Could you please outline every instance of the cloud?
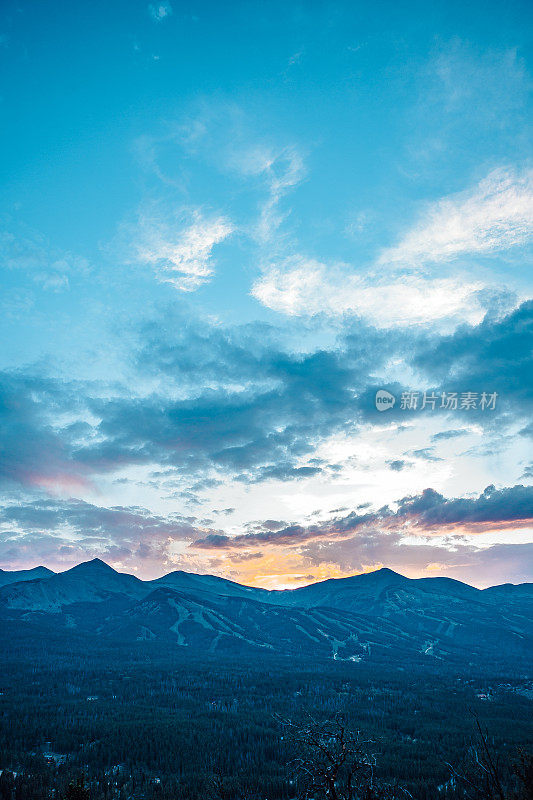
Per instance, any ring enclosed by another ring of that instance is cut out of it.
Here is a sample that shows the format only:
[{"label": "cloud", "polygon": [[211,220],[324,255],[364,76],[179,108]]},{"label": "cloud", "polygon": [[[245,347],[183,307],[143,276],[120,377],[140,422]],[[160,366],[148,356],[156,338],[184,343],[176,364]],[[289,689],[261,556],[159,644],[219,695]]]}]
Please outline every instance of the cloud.
[{"label": "cloud", "polygon": [[[78,403],[72,386],[47,378],[5,372],[0,374],[0,429],[2,444],[2,457],[0,461],[0,483],[8,488],[17,485],[42,488],[51,492],[78,489],[91,483],[86,468],[75,460],[73,452],[77,432],[71,427]],[[58,415],[69,421],[58,425]]]},{"label": "cloud", "polygon": [[182,478],[192,483],[224,475],[245,482],[273,479],[301,478],[318,473],[319,466],[306,462],[318,439],[346,426],[347,410],[353,402],[353,384],[364,377],[371,362],[367,359],[344,365],[338,351],[320,350],[305,354],[291,353],[279,345],[268,326],[260,325],[229,329],[174,314],[175,333],[164,336],[158,326],[141,329],[143,343],[136,365],[145,377],[151,373],[157,379],[153,393],[138,394],[128,386],[67,382],[15,372],[0,373],[0,426],[2,430],[3,455],[0,476],[5,482],[63,492],[73,482],[89,484],[94,476],[121,470],[133,465],[176,471],[168,480]]},{"label": "cloud", "polygon": [[[52,492],[78,494],[77,486],[90,487],[98,476],[122,472],[135,464],[157,472],[155,484],[177,491],[203,491],[222,479],[251,484],[261,481],[311,478],[336,467],[339,453],[331,453],[332,463],[315,458],[319,446],[333,436],[346,436],[352,441],[362,426],[397,424],[404,412],[395,409],[385,418],[375,410],[375,389],[387,384],[396,395],[402,387],[383,381],[391,363],[415,368],[423,387],[498,392],[498,410],[476,415],[476,424],[500,430],[530,417],[531,329],[533,322],[533,302],[501,318],[488,317],[479,326],[466,326],[447,336],[407,331],[379,331],[353,319],[336,342],[326,347],[314,346],[302,354],[288,348],[279,329],[261,323],[227,327],[180,310],[138,327],[139,341],[130,384],[63,381],[20,371],[0,373],[0,423],[3,449],[0,477],[6,485],[36,487]],[[419,447],[419,456],[440,458],[425,447]],[[454,415],[445,411],[447,429],[454,426]]]},{"label": "cloud", "polygon": [[386,266],[398,264],[417,267],[454,260],[462,256],[488,255],[527,243],[533,232],[533,170],[518,171],[506,168],[500,168],[492,171],[475,187],[444,198],[428,206],[418,223],[395,246],[383,251],[378,262]]},{"label": "cloud", "polygon": [[522,408],[526,416],[530,415],[533,385],[530,378],[533,373],[533,356],[531,348],[533,333],[533,301],[528,301],[507,315],[495,318],[490,314],[477,326],[463,326],[452,334],[439,337],[433,337],[419,344],[413,358],[413,366],[421,370],[432,380],[438,381],[442,385],[467,386],[469,391],[498,391],[501,400],[508,409],[516,410]]},{"label": "cloud", "polygon": [[446,546],[422,541],[405,543],[398,534],[370,532],[364,535],[358,534],[351,538],[340,541],[326,542],[312,542],[301,549],[301,563],[314,570],[323,569],[325,563],[339,576],[362,572],[387,566],[409,577],[450,577],[482,588],[507,582],[530,582],[532,578],[530,566],[533,558],[533,544],[526,542],[519,544],[494,544],[480,547],[468,542],[457,541]]},{"label": "cloud", "polygon": [[398,472],[404,470],[408,464],[409,463],[404,460],[394,460],[387,462],[390,469]]},{"label": "cloud", "polygon": [[69,278],[85,275],[91,270],[88,260],[76,254],[53,247],[45,237],[34,230],[14,220],[8,219],[2,221],[4,226],[0,231],[0,262],[2,270],[9,271],[30,280],[44,289],[56,292],[69,288]]},{"label": "cloud", "polygon": [[151,18],[157,22],[160,22],[165,19],[172,15],[173,11],[170,2],[166,1],[151,4],[147,7]]},{"label": "cloud", "polygon": [[441,431],[431,436],[431,441],[434,442],[443,441],[463,436],[469,433],[468,429],[453,429],[449,430]]},{"label": "cloud", "polygon": [[[63,500],[43,499],[5,504],[0,510],[0,561],[12,568],[20,568],[29,563],[46,563],[60,570],[88,557],[101,556],[115,566],[155,576],[178,565],[203,571],[216,567],[234,578],[252,578],[258,569],[276,569],[278,578],[290,579],[291,571],[307,568],[306,581],[373,568],[386,564],[409,574],[446,574],[471,580],[473,575],[482,575],[485,584],[502,580],[526,580],[531,578],[527,566],[533,544],[477,544],[466,540],[465,533],[505,530],[519,531],[533,522],[533,487],[515,486],[502,489],[488,488],[478,497],[448,499],[431,489],[398,502],[396,512],[387,507],[376,512],[361,514],[355,512],[310,526],[274,524],[269,520],[256,532],[233,536],[202,526],[195,518],[173,513],[161,515],[139,506],[99,506],[77,499]],[[273,577],[265,575],[267,583]]]},{"label": "cloud", "polygon": [[[240,352],[226,341],[228,362],[218,363],[218,388],[197,388],[189,397],[176,399],[157,396],[139,399],[125,397],[95,399],[90,402],[92,413],[99,419],[98,438],[78,451],[79,460],[97,467],[105,464],[150,463],[172,466],[189,475],[213,469],[238,476],[243,481],[257,480],[263,470],[264,477],[304,475],[296,470],[307,465],[300,461],[313,450],[317,439],[346,424],[346,411],[353,398],[351,386],[358,372],[366,366],[343,365],[337,353],[324,351],[303,355],[291,355],[273,348],[260,349],[254,359],[247,352],[242,365],[241,378],[245,385],[225,386],[223,376],[227,365],[230,373],[239,366]],[[205,358],[205,354],[197,349],[197,358]],[[207,351],[208,368],[213,355]],[[250,371],[255,362],[255,375]]]},{"label": "cloud", "polygon": [[519,530],[533,525],[533,486],[516,485],[512,487],[499,489],[489,485],[477,498],[447,498],[432,489],[426,489],[419,495],[404,498],[398,502],[396,512],[387,506],[378,511],[361,514],[355,512],[310,526],[291,525],[275,530],[267,529],[257,532],[230,536],[218,533],[209,535],[194,542],[193,548],[209,550],[228,550],[268,545],[285,546],[298,546],[311,541],[325,541],[350,538],[355,533],[372,536],[393,534],[399,536],[421,536],[425,538],[428,534],[459,530],[474,533],[512,529]]},{"label": "cloud", "polygon": [[486,299],[482,292],[483,284],[462,278],[429,278],[413,275],[381,277],[377,274],[355,274],[346,267],[329,267],[312,259],[292,258],[281,267],[268,269],[253,285],[251,294],[265,306],[290,316],[308,316],[323,314],[335,316],[348,314],[362,316],[377,327],[384,328],[450,319],[480,322],[486,311]]},{"label": "cloud", "polygon": [[424,105],[427,111],[428,102],[444,108],[449,115],[457,115],[463,123],[481,127],[486,130],[488,126],[497,131],[508,126],[514,130],[519,113],[527,110],[528,95],[531,88],[531,81],[525,60],[520,58],[516,48],[501,50],[483,48],[483,52],[476,52],[471,44],[455,39],[440,50],[430,62],[429,71],[430,86],[424,86]]},{"label": "cloud", "polygon": [[156,205],[151,205],[142,211],[135,226],[127,229],[135,235],[134,247],[138,261],[152,265],[160,281],[171,283],[182,292],[194,291],[209,280],[213,274],[214,264],[212,253],[215,246],[223,242],[233,233],[234,228],[225,216],[208,214],[198,209],[180,209],[170,214],[163,214]]},{"label": "cloud", "polygon": [[400,502],[396,514],[397,518],[408,517],[415,520],[417,527],[427,530],[436,527],[455,527],[470,528],[474,530],[494,525],[495,528],[509,524],[513,527],[517,523],[516,528],[524,527],[533,523],[533,486],[517,485],[513,487],[497,489],[492,485],[485,489],[483,493],[476,498],[464,498],[448,499],[431,489],[427,489],[419,496],[405,498]]},{"label": "cloud", "polygon": [[189,519],[178,514],[162,516],[138,506],[122,506],[102,507],[78,499],[60,500],[41,499],[6,505],[0,508],[0,560],[16,566],[28,559],[43,559],[56,565],[69,565],[83,558],[98,556],[137,568],[139,558],[145,568],[158,570],[162,565],[173,565],[173,548],[193,540],[203,533],[209,533],[209,529],[194,526]]},{"label": "cloud", "polygon": [[488,308],[501,301],[505,292],[496,284],[492,286],[460,272],[437,275],[434,270],[439,264],[477,255],[488,255],[527,243],[533,232],[533,171],[501,168],[493,171],[475,187],[430,204],[419,221],[395,246],[384,251],[373,265],[363,272],[345,264],[328,265],[302,255],[271,261],[263,266],[263,273],[253,284],[251,294],[265,306],[289,316],[310,316],[321,314],[332,316],[357,315],[382,328],[415,324],[468,322],[472,324],[480,323]]},{"label": "cloud", "polygon": [[305,169],[303,157],[295,147],[286,147],[277,152],[263,153],[261,158],[255,160],[253,152],[245,154],[241,164],[241,169],[249,174],[260,174],[266,182],[268,193],[267,199],[261,203],[259,220],[257,226],[257,235],[260,242],[264,244],[272,241],[272,237],[276,234],[289,213],[281,211],[280,204],[283,198],[302,181],[305,175]]}]

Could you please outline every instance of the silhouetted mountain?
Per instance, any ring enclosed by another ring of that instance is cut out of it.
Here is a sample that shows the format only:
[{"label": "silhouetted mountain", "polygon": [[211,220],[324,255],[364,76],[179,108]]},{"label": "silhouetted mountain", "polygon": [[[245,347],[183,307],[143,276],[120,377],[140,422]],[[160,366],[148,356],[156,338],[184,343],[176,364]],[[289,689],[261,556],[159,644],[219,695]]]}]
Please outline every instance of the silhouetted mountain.
[{"label": "silhouetted mountain", "polygon": [[75,602],[102,602],[116,595],[134,598],[142,596],[146,591],[144,583],[134,576],[117,572],[99,558],[78,565],[64,572],[35,580],[13,583],[1,590],[0,601],[14,609],[57,613]]},{"label": "silhouetted mountain", "polygon": [[330,579],[293,590],[270,591],[248,587],[214,576],[176,571],[154,581],[142,581],[131,575],[118,572],[96,558],[59,574],[10,584],[0,589],[0,618],[32,622],[31,629],[75,631],[90,638],[126,642],[159,640],[199,652],[268,652],[348,660],[407,663],[414,659],[449,659],[471,663],[496,657],[523,660],[531,657],[533,637],[533,585],[493,587],[483,591],[447,578],[409,579],[388,569],[341,579]]},{"label": "silhouetted mountain", "polygon": [[267,597],[269,593],[265,590],[244,586],[229,580],[217,576],[196,574],[178,570],[170,573],[160,578],[150,582],[152,586],[160,586],[183,591],[190,591],[232,597]]},{"label": "silhouetted mountain", "polygon": [[32,569],[13,571],[9,571],[0,569],[0,587],[17,582],[34,580],[36,579],[49,577],[53,575],[53,571],[43,566],[39,566]]}]

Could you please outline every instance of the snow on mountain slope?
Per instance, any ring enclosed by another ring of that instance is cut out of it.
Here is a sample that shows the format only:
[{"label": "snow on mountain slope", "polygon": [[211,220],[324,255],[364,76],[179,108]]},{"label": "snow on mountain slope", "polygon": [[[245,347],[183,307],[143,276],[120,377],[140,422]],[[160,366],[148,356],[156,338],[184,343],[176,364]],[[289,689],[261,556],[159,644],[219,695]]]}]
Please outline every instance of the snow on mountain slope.
[{"label": "snow on mountain slope", "polygon": [[523,659],[531,652],[533,637],[533,588],[505,586],[481,591],[460,582],[442,578],[413,580],[386,569],[342,579],[331,579],[294,590],[270,591],[243,586],[221,578],[177,571],[154,581],[143,582],[131,575],[119,573],[97,558],[57,575],[10,584],[0,589],[0,618],[31,622],[44,636],[48,630],[75,631],[80,635],[130,642],[153,639],[199,652],[270,652],[359,661],[364,660],[398,661],[412,658],[482,660],[501,657]]}]

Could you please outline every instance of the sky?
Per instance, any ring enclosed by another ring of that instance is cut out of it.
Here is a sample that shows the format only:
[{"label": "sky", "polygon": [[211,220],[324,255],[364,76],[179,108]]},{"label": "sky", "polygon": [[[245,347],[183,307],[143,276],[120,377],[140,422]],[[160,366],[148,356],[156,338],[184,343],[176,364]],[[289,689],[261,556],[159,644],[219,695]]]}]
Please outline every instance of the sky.
[{"label": "sky", "polygon": [[178,569],[219,575],[254,586],[286,588],[388,567],[410,577],[447,576],[480,586],[533,580],[532,343],[533,160],[531,115],[533,9],[528,2],[295,2],[195,2],[127,0],[75,2],[4,0],[0,10],[0,568],[21,569],[43,564],[60,571],[93,557],[147,579]]}]

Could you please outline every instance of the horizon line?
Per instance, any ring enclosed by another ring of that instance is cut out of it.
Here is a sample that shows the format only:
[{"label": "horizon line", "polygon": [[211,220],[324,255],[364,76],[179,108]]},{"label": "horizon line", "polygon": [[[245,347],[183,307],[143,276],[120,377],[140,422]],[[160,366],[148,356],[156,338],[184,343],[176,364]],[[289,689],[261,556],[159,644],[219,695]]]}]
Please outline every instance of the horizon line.
[{"label": "horizon line", "polygon": [[380,567],[346,576],[325,578],[320,580],[312,581],[293,588],[271,589],[238,582],[229,578],[211,573],[192,572],[180,569],[171,570],[155,578],[141,578],[134,573],[120,570],[112,566],[101,557],[97,556],[77,563],[58,572],[43,564],[39,564],[34,567],[26,567],[19,569],[6,569],[0,566],[0,572],[6,573],[29,572],[40,569],[48,570],[52,575],[61,575],[81,566],[90,564],[95,562],[100,563],[120,575],[127,575],[136,578],[143,583],[151,583],[162,579],[177,572],[200,577],[213,578],[246,588],[269,592],[278,592],[295,591],[299,589],[332,581],[342,581],[382,572],[389,572],[408,581],[435,580],[446,580],[463,585],[478,591],[507,585],[518,586],[529,585],[533,583],[533,579],[516,583],[508,581],[487,586],[481,589],[465,581],[443,575],[425,576],[411,578],[391,568],[384,565]]}]

